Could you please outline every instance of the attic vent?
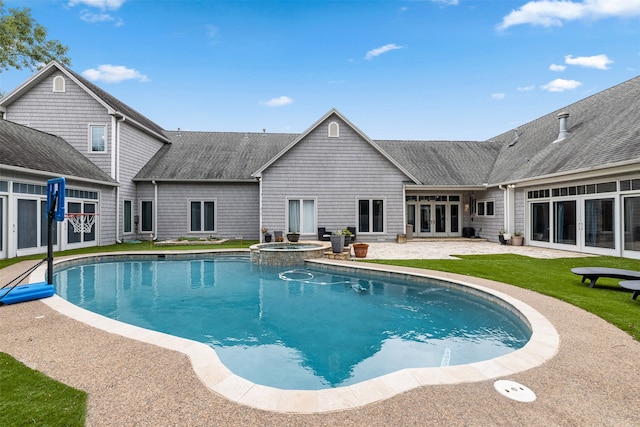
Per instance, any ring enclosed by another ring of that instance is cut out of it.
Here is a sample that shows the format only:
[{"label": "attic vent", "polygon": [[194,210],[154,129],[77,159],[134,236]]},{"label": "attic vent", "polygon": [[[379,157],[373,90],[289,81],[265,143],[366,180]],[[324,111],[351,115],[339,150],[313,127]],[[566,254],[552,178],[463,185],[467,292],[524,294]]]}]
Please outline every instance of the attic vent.
[{"label": "attic vent", "polygon": [[53,80],[53,92],[65,92],[65,79],[61,76],[55,76]]},{"label": "attic vent", "polygon": [[516,129],[514,131],[514,137],[513,141],[509,144],[509,147],[514,146],[519,140],[519,131],[520,130]]},{"label": "attic vent", "polygon": [[559,122],[559,133],[558,138],[554,141],[552,142],[559,142],[565,139],[569,133],[567,127],[567,118],[569,117],[569,113],[567,112],[562,112],[558,114]]},{"label": "attic vent", "polygon": [[330,122],[328,128],[328,137],[331,138],[338,138],[339,136],[339,124],[335,122]]}]

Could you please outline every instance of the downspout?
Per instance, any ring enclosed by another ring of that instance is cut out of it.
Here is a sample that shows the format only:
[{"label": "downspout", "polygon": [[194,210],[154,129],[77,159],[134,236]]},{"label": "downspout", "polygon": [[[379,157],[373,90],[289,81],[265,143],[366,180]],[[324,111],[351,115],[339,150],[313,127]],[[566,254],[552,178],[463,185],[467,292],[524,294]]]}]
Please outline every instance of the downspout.
[{"label": "downspout", "polygon": [[502,185],[498,185],[499,189],[504,191],[504,216],[503,220],[504,230],[509,233],[515,232],[515,185],[509,184],[506,188]]},{"label": "downspout", "polygon": [[155,228],[154,226],[155,236],[153,236],[153,241],[157,240],[158,236],[158,226],[159,228],[158,219],[158,186],[155,180],[153,180],[152,183],[154,186],[154,220]]},{"label": "downspout", "polygon": [[507,189],[502,186],[504,185],[500,184],[499,189],[503,191],[503,204],[504,208],[503,221],[503,225],[502,229],[509,233],[508,214],[508,198]]},{"label": "downspout", "polygon": [[405,234],[406,236],[408,225],[406,222],[407,218],[406,213],[406,185],[407,184],[403,183],[402,192],[402,220],[403,228],[400,233],[401,234]]},{"label": "downspout", "polygon": [[[114,130],[112,133],[112,176],[120,185],[120,144],[121,122],[125,120],[124,116],[118,117],[114,114],[112,117],[112,127]],[[120,232],[119,228],[120,222],[120,186],[115,187],[116,194],[115,198],[116,206],[116,210],[115,239],[116,243],[122,243],[122,241],[119,237]]]},{"label": "downspout", "polygon": [[263,225],[263,203],[262,182],[261,177],[255,177],[258,181],[259,185],[259,217],[260,239],[261,244],[264,240],[264,233],[262,233]]}]

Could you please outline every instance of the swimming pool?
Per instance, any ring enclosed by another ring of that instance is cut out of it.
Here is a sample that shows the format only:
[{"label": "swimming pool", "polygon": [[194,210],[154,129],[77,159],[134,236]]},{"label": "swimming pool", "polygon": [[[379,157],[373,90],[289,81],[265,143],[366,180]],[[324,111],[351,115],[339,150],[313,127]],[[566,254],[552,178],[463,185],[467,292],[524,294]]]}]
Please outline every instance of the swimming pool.
[{"label": "swimming pool", "polygon": [[502,356],[525,345],[532,334],[527,325],[514,313],[479,296],[428,280],[385,279],[361,272],[357,274],[301,267],[289,268],[253,265],[246,257],[216,256],[203,259],[110,261],[79,265],[55,271],[54,278],[57,294],[80,307],[129,324],[205,343],[215,349],[222,362],[234,373],[255,383],[283,389],[313,390],[350,385],[406,368],[422,368],[467,364]]},{"label": "swimming pool", "polygon": [[[377,401],[416,387],[434,384],[453,384],[462,382],[479,381],[519,372],[540,365],[553,356],[559,343],[559,338],[554,328],[542,315],[525,304],[506,295],[458,278],[455,282],[447,281],[451,286],[464,288],[473,294],[482,294],[484,299],[488,299],[515,312],[530,325],[531,337],[524,347],[493,359],[456,366],[446,366],[446,351],[442,355],[439,366],[431,368],[407,368],[350,385],[320,390],[288,390],[264,386],[247,380],[233,373],[218,359],[218,355],[208,345],[166,334],[155,332],[103,317],[71,304],[57,295],[41,301],[60,312],[100,329],[184,353],[190,357],[193,368],[204,384],[213,390],[236,402],[267,410],[303,413],[314,413],[351,408]],[[392,276],[403,278],[417,274],[409,274],[396,267],[354,264],[347,266],[324,260],[309,263],[337,274],[358,269],[375,270],[376,280]],[[145,259],[158,259],[158,254],[136,254],[75,257],[64,260],[56,260],[56,271],[70,266],[105,260],[138,261]],[[166,259],[193,257],[193,254],[177,253],[167,253]],[[90,286],[79,294],[91,298],[92,292],[99,293],[105,291],[98,288],[92,290]],[[44,267],[32,274],[32,281],[44,276]],[[89,274],[87,269],[87,274],[78,275],[82,282]],[[417,273],[419,280],[426,279],[424,275]],[[359,290],[351,288],[353,293],[360,294]],[[431,276],[437,277],[438,273],[430,272]]]}]

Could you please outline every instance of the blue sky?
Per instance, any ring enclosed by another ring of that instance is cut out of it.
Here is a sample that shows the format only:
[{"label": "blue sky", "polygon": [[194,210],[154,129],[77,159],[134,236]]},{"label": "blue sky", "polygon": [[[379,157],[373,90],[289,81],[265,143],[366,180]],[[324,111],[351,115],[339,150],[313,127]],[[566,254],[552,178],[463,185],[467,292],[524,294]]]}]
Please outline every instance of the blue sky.
[{"label": "blue sky", "polygon": [[[68,46],[73,69],[166,129],[256,132],[303,132],[331,108],[336,108],[372,139],[485,140],[640,74],[640,0],[503,0],[339,1],[71,0],[3,0],[6,7],[30,7],[33,17],[50,31],[48,35]],[[34,73],[29,70],[0,72],[0,90],[8,93]]]}]

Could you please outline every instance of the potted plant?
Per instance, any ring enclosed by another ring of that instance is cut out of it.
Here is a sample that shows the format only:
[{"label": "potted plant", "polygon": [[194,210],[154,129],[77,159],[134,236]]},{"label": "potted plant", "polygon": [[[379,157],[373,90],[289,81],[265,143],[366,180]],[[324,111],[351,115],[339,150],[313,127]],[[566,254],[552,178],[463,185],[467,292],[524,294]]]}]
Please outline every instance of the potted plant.
[{"label": "potted plant", "polygon": [[263,227],[261,230],[264,236],[264,242],[271,242],[272,237],[271,233],[269,233],[266,227]]},{"label": "potted plant", "polygon": [[511,237],[511,244],[514,246],[519,246],[523,245],[523,237],[521,232],[517,230],[516,230]]},{"label": "potted plant", "polygon": [[343,251],[344,247],[344,241],[345,239],[344,230],[340,229],[341,230],[335,230],[332,234],[330,240],[331,240],[332,250],[333,253],[340,253]]},{"label": "potted plant", "polygon": [[367,256],[368,248],[369,245],[365,243],[359,243],[359,242],[353,244],[354,253],[357,258],[364,258]]},{"label": "potted plant", "polygon": [[299,241],[299,234],[297,231],[293,231],[293,232],[287,234],[287,237],[288,241],[294,243]]},{"label": "potted plant", "polygon": [[348,247],[352,240],[352,232],[347,228],[341,230],[345,237],[344,242],[344,247]]}]

